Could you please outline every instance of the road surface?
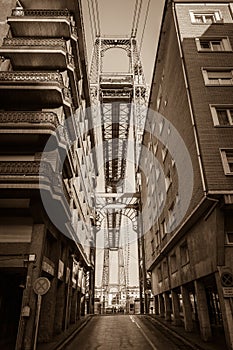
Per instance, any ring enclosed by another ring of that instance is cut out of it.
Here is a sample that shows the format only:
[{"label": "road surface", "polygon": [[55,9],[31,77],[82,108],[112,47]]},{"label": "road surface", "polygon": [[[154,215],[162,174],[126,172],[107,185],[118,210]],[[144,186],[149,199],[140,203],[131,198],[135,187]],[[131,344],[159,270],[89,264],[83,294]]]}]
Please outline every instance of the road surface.
[{"label": "road surface", "polygon": [[189,350],[190,348],[177,339],[174,339],[160,327],[156,327],[147,316],[125,315],[107,315],[105,316],[94,316],[88,323],[64,349],[69,350],[127,350],[125,349],[139,350]]}]

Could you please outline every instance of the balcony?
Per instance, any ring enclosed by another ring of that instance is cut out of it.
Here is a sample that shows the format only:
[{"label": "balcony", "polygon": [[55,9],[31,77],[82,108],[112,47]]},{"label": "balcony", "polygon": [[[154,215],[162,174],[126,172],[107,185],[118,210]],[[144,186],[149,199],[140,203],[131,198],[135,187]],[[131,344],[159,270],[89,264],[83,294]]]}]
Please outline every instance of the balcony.
[{"label": "balcony", "polygon": [[11,108],[11,105],[20,110],[24,107],[34,110],[37,108],[40,109],[43,105],[43,108],[55,108],[64,105],[64,109],[68,109],[69,113],[72,107],[71,96],[69,89],[64,85],[62,73],[56,72],[20,72],[0,72],[0,98],[2,102],[1,105],[2,108]]},{"label": "balcony", "polygon": [[23,191],[25,194],[25,190],[41,190],[46,191],[47,195],[51,198],[57,202],[53,204],[61,214],[65,207],[66,214],[69,218],[69,207],[70,197],[63,180],[54,171],[50,163],[46,162],[36,161],[0,161],[0,187],[2,191],[5,190],[12,191],[16,190],[19,196],[20,195],[19,190]]},{"label": "balcony", "polygon": [[77,54],[73,58],[70,42],[63,39],[50,39],[28,38],[5,38],[2,46],[0,49],[0,55],[5,58],[10,59],[14,70],[58,70],[62,71],[67,70],[72,90],[73,101],[76,108],[78,105],[78,99],[77,95],[78,93],[76,81],[76,72],[78,77],[80,76],[79,65],[77,62]]},{"label": "balcony", "polygon": [[55,38],[62,37],[66,39],[73,38],[71,39],[77,40],[77,29],[75,26],[73,18],[68,10],[36,9],[29,9],[17,8],[12,11],[12,16],[7,18],[9,19],[7,21],[10,26],[12,33],[14,37],[53,37]]},{"label": "balcony", "polygon": [[74,60],[72,56],[71,52],[68,52],[68,42],[63,39],[49,39],[15,38],[5,38],[2,45],[0,49],[0,55],[6,58],[10,59],[12,64],[15,69],[44,69],[46,70],[53,69],[57,70],[74,69]]}]

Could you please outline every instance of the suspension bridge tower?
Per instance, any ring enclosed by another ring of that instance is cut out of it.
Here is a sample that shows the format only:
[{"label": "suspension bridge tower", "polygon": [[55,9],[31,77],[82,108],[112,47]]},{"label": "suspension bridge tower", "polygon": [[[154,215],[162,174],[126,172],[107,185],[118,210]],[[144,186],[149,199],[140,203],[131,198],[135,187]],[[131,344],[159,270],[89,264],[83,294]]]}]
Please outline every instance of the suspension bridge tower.
[{"label": "suspension bridge tower", "polygon": [[[102,148],[102,152],[98,152],[97,160],[100,165],[100,171],[99,175],[102,188],[97,196],[97,209],[100,219],[105,221],[104,236],[104,256],[101,288],[103,300],[108,304],[110,292],[126,299],[129,280],[128,266],[129,264],[130,246],[127,242],[127,249],[121,247],[120,242],[123,215],[133,220],[133,227],[137,232],[138,228],[137,219],[138,201],[136,193],[136,176],[141,143],[147,108],[147,88],[137,47],[137,41],[135,35],[128,38],[120,38],[116,37],[108,38],[99,36],[95,41],[91,65],[90,82],[92,109],[94,117],[96,145]],[[114,72],[103,72],[103,61],[106,51],[117,48],[121,49],[126,52],[129,62],[129,71],[124,73]],[[118,281],[114,284],[110,284],[110,266],[111,254],[118,258]],[[127,188],[126,180],[130,174],[132,184],[130,194]],[[128,167],[127,160],[129,156],[133,163],[133,170]]]}]

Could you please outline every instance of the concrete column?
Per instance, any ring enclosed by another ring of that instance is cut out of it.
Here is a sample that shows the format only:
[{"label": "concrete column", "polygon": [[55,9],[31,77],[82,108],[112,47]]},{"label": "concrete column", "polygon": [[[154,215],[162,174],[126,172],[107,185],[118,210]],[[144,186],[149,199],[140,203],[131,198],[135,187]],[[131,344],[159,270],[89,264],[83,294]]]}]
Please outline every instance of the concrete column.
[{"label": "concrete column", "polygon": [[57,296],[57,279],[58,278],[54,277],[50,281],[51,285],[49,290],[46,294],[42,296],[42,301],[39,326],[38,338],[38,342],[47,342],[52,339],[54,329],[55,311]]},{"label": "concrete column", "polygon": [[210,340],[212,336],[211,327],[208,309],[206,294],[203,282],[197,280],[195,281],[194,281],[196,297],[197,305],[198,318],[200,327],[201,336],[204,341],[206,341]]},{"label": "concrete column", "polygon": [[72,294],[71,308],[70,315],[70,323],[72,324],[76,323],[77,317],[77,293],[78,295],[77,289],[73,289]]},{"label": "concrete column", "polygon": [[178,293],[177,293],[173,290],[171,291],[172,303],[172,311],[174,319],[174,324],[177,326],[181,325],[180,308],[180,302]]},{"label": "concrete column", "polygon": [[164,293],[165,309],[165,320],[167,321],[171,321],[171,307],[169,293]]},{"label": "concrete column", "polygon": [[26,322],[22,316],[20,320],[21,326],[21,331],[18,335],[16,349],[32,350],[33,344],[35,325],[35,320],[37,300],[37,296],[34,292],[32,288],[34,282],[41,274],[42,251],[44,238],[45,233],[46,229],[45,225],[41,224],[37,224],[33,226],[32,239],[30,249],[28,253],[36,255],[36,261],[29,263],[26,283],[26,287],[24,292],[22,306],[30,306],[30,315]]},{"label": "concrete column", "polygon": [[56,304],[56,308],[54,324],[54,332],[57,334],[61,333],[63,328],[63,323],[65,307],[66,298],[65,297],[65,283],[63,282],[58,282],[57,295]]},{"label": "concrete column", "polygon": [[157,294],[155,297],[154,295],[154,301],[155,315],[159,315],[159,298]]},{"label": "concrete column", "polygon": [[80,319],[81,315],[81,293],[79,290],[77,297],[77,319]]},{"label": "concrete column", "polygon": [[165,311],[164,298],[162,294],[160,294],[159,297],[159,313],[160,317],[165,317]]},{"label": "concrete column", "polygon": [[188,289],[184,286],[181,286],[181,290],[183,306],[183,311],[184,319],[185,329],[187,332],[191,332],[193,330],[192,311],[192,307],[191,303]]},{"label": "concrete column", "polygon": [[233,326],[232,328],[233,320],[233,298],[225,298],[223,294],[223,288],[221,284],[219,271],[218,273],[217,271],[215,275],[218,292],[221,310],[222,314],[225,336],[228,350],[232,350],[233,348]]}]

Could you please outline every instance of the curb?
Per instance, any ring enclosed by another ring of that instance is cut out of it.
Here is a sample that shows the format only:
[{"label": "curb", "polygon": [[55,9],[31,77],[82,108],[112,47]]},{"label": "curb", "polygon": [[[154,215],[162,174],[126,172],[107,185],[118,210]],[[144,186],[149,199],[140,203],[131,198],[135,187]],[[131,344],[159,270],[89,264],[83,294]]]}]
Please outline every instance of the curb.
[{"label": "curb", "polygon": [[76,329],[64,340],[64,339],[59,342],[59,344],[58,344],[50,350],[63,350],[66,345],[81,331],[92,318],[92,316],[88,316],[83,323]]},{"label": "curb", "polygon": [[164,330],[170,332],[170,334],[174,337],[176,337],[179,341],[183,342],[183,343],[191,348],[191,349],[196,350],[207,350],[199,345],[192,342],[186,338],[185,338],[172,329],[168,326],[161,322],[157,319],[152,316],[148,315],[147,315],[150,320],[154,323],[161,326]]}]

